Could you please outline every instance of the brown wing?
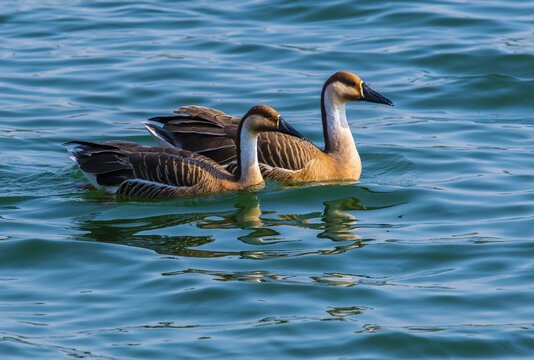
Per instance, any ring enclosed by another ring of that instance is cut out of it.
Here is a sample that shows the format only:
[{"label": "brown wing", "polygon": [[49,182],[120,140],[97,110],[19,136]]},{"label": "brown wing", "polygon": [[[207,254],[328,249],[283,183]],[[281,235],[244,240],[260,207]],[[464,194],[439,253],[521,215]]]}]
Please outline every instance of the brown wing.
[{"label": "brown wing", "polygon": [[[222,165],[227,166],[229,170],[235,169],[237,132],[240,118],[230,116],[218,110],[196,106],[187,106],[176,110],[177,116],[152,118],[151,120],[160,122],[164,124],[163,128],[171,133],[179,142],[182,148],[201,154],[210,158]],[[305,167],[310,160],[318,156],[317,153],[322,151],[307,140],[276,132],[261,132],[258,141],[258,156],[259,162],[271,166],[291,170],[299,170]]]},{"label": "brown wing", "polygon": [[[317,157],[317,152],[322,152],[314,145],[306,140],[285,134],[274,132],[261,132],[258,141],[258,156],[259,162],[273,167],[277,167],[290,170],[299,170],[305,167],[311,159]],[[240,118],[236,117],[232,117],[218,110],[203,107],[193,106],[186,106],[175,111],[176,113],[187,114],[192,117],[199,118],[221,127],[225,135],[234,141],[234,147],[237,137],[237,132]],[[211,153],[221,151],[213,147],[206,146],[199,152],[213,159],[215,155]],[[227,158],[224,162],[216,161],[220,163],[225,164],[235,160],[235,149],[233,149],[232,156]],[[196,150],[188,149],[197,152]]]},{"label": "brown wing", "polygon": [[208,192],[216,186],[220,180],[234,180],[233,175],[229,173],[216,162],[206,157],[183,149],[169,148],[148,147],[128,142],[115,141],[106,143],[72,142],[67,143],[79,145],[71,153],[80,167],[86,174],[94,176],[98,185],[107,186],[119,186],[118,193],[126,195],[149,197],[168,197],[169,190],[179,196],[187,188],[194,187],[198,193]]},{"label": "brown wing", "polygon": [[263,132],[259,134],[258,145],[258,159],[260,163],[266,164],[272,167],[276,167],[291,170],[299,170],[303,168],[313,159],[318,157],[321,150],[307,140],[276,132]]},{"label": "brown wing", "polygon": [[161,117],[156,117],[148,120],[159,122],[163,124],[163,129],[173,137],[173,142],[183,148],[206,156],[223,165],[235,160],[236,156],[236,143],[237,131],[240,118],[230,116],[220,111],[203,107],[195,106],[185,106],[174,112],[180,115]]},{"label": "brown wing", "polygon": [[153,148],[161,151],[137,152],[129,154],[128,159],[134,174],[134,178],[179,187],[183,186],[190,187],[195,185],[220,179],[230,180],[234,178],[217,163],[210,159],[198,154],[188,151],[180,149],[169,149]]},{"label": "brown wing", "polygon": [[174,113],[181,114],[185,114],[192,118],[197,118],[205,120],[223,127],[227,125],[233,124],[238,125],[240,121],[240,117],[235,117],[228,115],[221,111],[209,108],[198,106],[185,106],[174,111]]}]

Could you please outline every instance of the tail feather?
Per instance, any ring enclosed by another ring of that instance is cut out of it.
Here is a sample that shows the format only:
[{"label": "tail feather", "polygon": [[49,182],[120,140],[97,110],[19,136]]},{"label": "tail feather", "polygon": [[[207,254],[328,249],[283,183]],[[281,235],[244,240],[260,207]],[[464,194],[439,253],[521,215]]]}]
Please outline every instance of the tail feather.
[{"label": "tail feather", "polygon": [[77,163],[88,179],[96,188],[105,189],[106,191],[113,192],[115,187],[126,180],[134,177],[133,169],[127,159],[128,152],[121,149],[117,146],[107,143],[95,143],[83,141],[69,141],[63,145],[77,145],[74,149],[70,150],[71,158]]},{"label": "tail feather", "polygon": [[158,126],[156,126],[147,122],[143,122],[145,127],[155,139],[160,147],[172,147],[181,148],[182,146],[180,142],[176,139],[172,133]]}]

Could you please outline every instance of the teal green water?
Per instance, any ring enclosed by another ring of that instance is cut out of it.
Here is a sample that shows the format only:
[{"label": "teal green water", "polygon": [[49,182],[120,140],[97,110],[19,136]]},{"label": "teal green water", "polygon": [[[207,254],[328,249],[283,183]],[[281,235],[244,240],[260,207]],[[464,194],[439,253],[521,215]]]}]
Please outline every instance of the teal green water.
[{"label": "teal green water", "polygon": [[[197,2],[129,1],[35,1],[2,2],[0,54],[0,348],[1,359],[276,359],[526,359],[534,354],[534,33],[534,3],[527,1],[299,1]],[[270,182],[265,190],[174,201],[120,201],[92,189],[60,144],[71,139],[98,141],[117,139],[155,144],[139,122],[189,104],[213,107],[238,116],[257,103],[272,105],[312,142],[322,145],[319,99],[323,82],[337,70],[353,71],[396,104],[395,108],[367,103],[347,105],[348,117],[364,164],[359,184],[286,188]]]}]

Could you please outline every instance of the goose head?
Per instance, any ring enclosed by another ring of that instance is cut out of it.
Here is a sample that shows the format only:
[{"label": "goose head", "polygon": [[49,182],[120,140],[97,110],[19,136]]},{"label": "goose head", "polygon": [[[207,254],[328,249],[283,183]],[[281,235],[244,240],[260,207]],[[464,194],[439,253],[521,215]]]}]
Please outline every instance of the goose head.
[{"label": "goose head", "polygon": [[241,121],[241,126],[245,126],[250,133],[256,134],[263,131],[275,131],[300,138],[304,139],[304,137],[280,116],[277,111],[270,107],[265,105],[256,105],[249,110],[243,117]]},{"label": "goose head", "polygon": [[339,71],[332,75],[325,83],[323,89],[323,95],[328,92],[331,100],[337,103],[342,103],[358,101],[364,101],[384,104],[393,106],[393,102],[372,89],[356,75],[352,73],[344,71]]}]

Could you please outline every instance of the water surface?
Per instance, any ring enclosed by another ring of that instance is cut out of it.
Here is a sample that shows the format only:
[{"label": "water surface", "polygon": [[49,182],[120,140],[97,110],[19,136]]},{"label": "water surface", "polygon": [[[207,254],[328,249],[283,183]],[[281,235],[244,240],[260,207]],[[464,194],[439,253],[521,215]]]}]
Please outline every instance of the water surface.
[{"label": "water surface", "polygon": [[[405,1],[399,2],[299,1],[197,2],[127,1],[24,1],[2,3],[0,57],[0,353],[7,359],[194,359],[199,358],[260,359],[526,359],[534,352],[534,242],[534,131],[532,111],[534,82],[534,4],[527,1]],[[71,139],[102,141],[117,139],[154,145],[140,121],[192,104],[213,107],[239,117],[255,104],[272,105],[311,141],[323,146],[319,101],[322,83],[337,70],[353,71],[396,104],[395,108],[367,103],[347,105],[348,118],[363,161],[363,176],[357,184],[291,187],[269,182],[264,190],[173,201],[120,201],[87,187],[86,180],[60,144]]]}]

